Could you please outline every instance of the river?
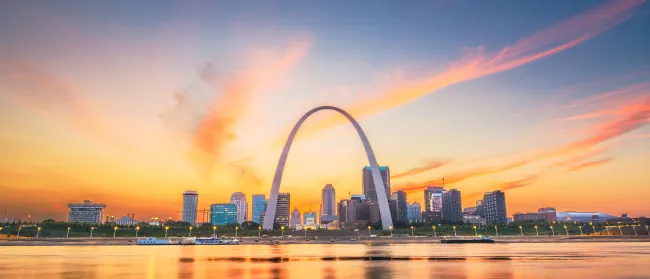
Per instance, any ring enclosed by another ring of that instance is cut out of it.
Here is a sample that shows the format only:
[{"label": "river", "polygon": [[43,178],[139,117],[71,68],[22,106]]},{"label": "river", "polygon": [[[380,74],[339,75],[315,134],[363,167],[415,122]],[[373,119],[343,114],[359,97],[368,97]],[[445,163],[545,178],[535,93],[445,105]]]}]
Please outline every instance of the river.
[{"label": "river", "polygon": [[0,247],[0,278],[235,278],[469,278],[650,278],[650,274],[647,267],[650,262],[650,242],[611,242],[607,243],[522,243],[500,244],[404,244],[375,246],[360,244],[307,244],[277,245],[201,246],[50,246],[30,247],[26,246]]}]

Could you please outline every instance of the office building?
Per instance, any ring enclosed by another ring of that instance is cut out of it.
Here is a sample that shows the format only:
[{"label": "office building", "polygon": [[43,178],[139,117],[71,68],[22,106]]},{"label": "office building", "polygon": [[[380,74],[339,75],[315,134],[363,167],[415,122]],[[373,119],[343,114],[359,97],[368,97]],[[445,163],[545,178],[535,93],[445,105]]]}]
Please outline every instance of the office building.
[{"label": "office building", "polygon": [[106,206],[105,204],[97,204],[93,203],[89,200],[84,200],[83,204],[68,204],[69,210],[68,222],[88,223],[93,224],[99,224],[102,222],[103,210]]},{"label": "office building", "polygon": [[295,207],[291,214],[290,223],[290,227],[293,228],[299,227],[302,225],[301,218],[301,212],[296,208]]},{"label": "office building", "polygon": [[557,220],[557,213],[555,208],[551,207],[544,207],[538,209],[538,213],[541,217],[543,219],[550,223],[558,221]]},{"label": "office building", "polygon": [[469,224],[479,226],[484,226],[487,224],[486,219],[480,216],[476,215],[463,215],[463,221],[465,224]]},{"label": "office building", "polygon": [[428,186],[424,192],[424,196],[425,210],[423,211],[430,212],[440,212],[441,214],[442,208],[442,195],[444,192],[443,186]]},{"label": "office building", "polygon": [[198,205],[198,194],[196,191],[188,190],[183,195],[183,202],[182,217],[181,221],[189,223],[196,226],[197,211]]},{"label": "office building", "polygon": [[332,184],[327,184],[322,190],[322,213],[321,215],[335,216],[336,214],[336,203],[335,198],[336,196],[336,192]]},{"label": "office building", "polygon": [[396,218],[395,218],[397,222],[408,222],[408,206],[406,194],[404,191],[400,190],[392,194],[392,200],[395,200],[396,204]]},{"label": "office building", "polygon": [[460,191],[454,189],[451,190],[443,193],[442,196],[442,220],[451,223],[460,223],[463,221],[462,212],[462,204],[461,195]]},{"label": "office building", "polygon": [[409,222],[421,222],[422,220],[422,213],[420,204],[417,202],[413,202],[413,203],[408,205],[407,212],[408,210],[407,219],[408,217]]},{"label": "office building", "polygon": [[274,224],[282,226],[289,226],[290,218],[290,193],[279,193],[278,196],[275,216],[274,217]]},{"label": "office building", "polygon": [[[367,166],[362,169],[362,181],[363,193],[368,200],[378,201],[373,178],[372,177],[371,167]],[[386,166],[379,166],[380,173],[384,184],[384,188],[386,195],[387,201],[391,197],[390,174],[390,169]]]},{"label": "office building", "polygon": [[237,207],[237,223],[242,223],[248,220],[248,206],[245,194],[241,192],[236,192],[232,194],[230,199],[230,203],[235,204]]},{"label": "office building", "polygon": [[432,211],[426,211],[422,212],[422,218],[425,223],[433,224],[437,224],[441,223],[442,219],[442,212],[440,211],[436,212]]},{"label": "office building", "polygon": [[252,195],[252,212],[251,221],[256,223],[261,224],[261,220],[260,219],[261,215],[266,209],[265,195],[263,194],[256,194]]},{"label": "office building", "polygon": [[238,223],[237,217],[238,214],[237,205],[230,203],[220,203],[218,204],[212,204],[210,207],[210,220],[212,225],[228,225]]},{"label": "office building", "polygon": [[343,228],[356,225],[356,207],[357,201],[353,200],[341,200],[338,204],[338,220],[340,228]]},{"label": "office building", "polygon": [[545,220],[542,215],[536,212],[520,213],[518,212],[513,214],[513,219],[515,222],[519,222],[536,221]]},{"label": "office building", "polygon": [[485,193],[482,204],[485,218],[488,225],[501,224],[507,224],[508,220],[507,219],[505,194],[501,190]]}]

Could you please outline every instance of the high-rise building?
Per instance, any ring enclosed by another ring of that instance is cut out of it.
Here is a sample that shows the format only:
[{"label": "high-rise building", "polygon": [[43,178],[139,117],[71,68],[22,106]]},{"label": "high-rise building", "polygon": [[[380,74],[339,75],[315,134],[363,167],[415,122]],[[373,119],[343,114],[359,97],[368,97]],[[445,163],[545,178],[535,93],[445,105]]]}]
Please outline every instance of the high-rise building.
[{"label": "high-rise building", "polygon": [[301,218],[301,212],[296,208],[295,207],[291,214],[290,225],[291,228],[295,228],[302,225]]},{"label": "high-rise building", "polygon": [[356,207],[357,201],[348,199],[349,200],[341,200],[338,204],[338,214],[339,224],[340,228],[342,228],[356,225]]},{"label": "high-rise building", "polygon": [[400,190],[392,194],[392,200],[396,200],[396,221],[399,222],[408,222],[408,206],[406,194],[404,191]]},{"label": "high-rise building", "polygon": [[505,195],[503,191],[498,190],[491,192],[485,193],[482,204],[486,221],[488,225],[499,224],[507,224],[507,219]]},{"label": "high-rise building", "polygon": [[451,190],[443,193],[442,196],[442,220],[453,223],[460,223],[463,221],[462,212],[462,206],[461,195],[460,191],[454,189]]},{"label": "high-rise building", "polygon": [[424,196],[425,210],[423,211],[430,212],[442,212],[442,195],[444,192],[444,188],[441,186],[428,186],[424,192]]},{"label": "high-rise building", "polygon": [[221,203],[217,204],[212,204],[210,207],[210,220],[212,225],[228,225],[238,223],[237,216],[237,205],[230,203]]},{"label": "high-rise building", "polygon": [[408,204],[407,211],[407,217],[410,222],[421,222],[422,220],[422,212],[420,204],[417,202],[413,202],[412,204]]},{"label": "high-rise building", "polygon": [[290,193],[279,193],[278,196],[275,216],[274,217],[274,223],[283,226],[289,226],[290,218]]},{"label": "high-rise building", "polygon": [[335,199],[336,193],[334,187],[330,184],[326,184],[326,185],[322,190],[322,215],[325,216],[325,215],[334,216],[336,215],[336,204]]},{"label": "high-rise building", "polygon": [[[368,200],[378,201],[373,178],[372,177],[371,167],[365,166],[362,171],[363,193]],[[385,166],[379,166],[380,173],[383,181],[387,199],[390,199],[391,195],[390,176],[390,172],[389,167]]]},{"label": "high-rise building", "polygon": [[69,213],[68,222],[90,223],[93,224],[100,224],[102,221],[103,209],[107,206],[104,204],[95,204],[88,200],[84,200],[83,204],[68,204],[69,209]]},{"label": "high-rise building", "polygon": [[183,204],[182,217],[181,221],[189,223],[196,226],[197,211],[198,203],[198,192],[191,190],[187,190],[183,195]]},{"label": "high-rise building", "polygon": [[230,203],[235,204],[237,207],[237,223],[241,223],[245,222],[248,218],[248,205],[246,199],[246,195],[241,192],[236,192],[232,194],[230,199]]},{"label": "high-rise building", "polygon": [[261,220],[260,219],[261,215],[265,210],[265,195],[263,194],[256,194],[252,195],[252,216],[251,221],[256,223],[261,224]]}]

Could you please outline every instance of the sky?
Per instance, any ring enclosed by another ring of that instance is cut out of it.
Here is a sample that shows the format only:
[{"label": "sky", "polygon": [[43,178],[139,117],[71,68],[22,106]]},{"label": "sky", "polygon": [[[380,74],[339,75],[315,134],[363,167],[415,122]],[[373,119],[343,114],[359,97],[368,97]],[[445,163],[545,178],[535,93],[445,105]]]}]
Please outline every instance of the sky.
[{"label": "sky", "polygon": [[[405,190],[408,202],[423,202],[423,188],[434,184],[460,190],[464,207],[472,206],[486,191],[503,190],[506,194],[508,215],[550,206],[562,211],[598,211],[616,215],[649,216],[647,198],[650,194],[650,42],[650,4],[641,0],[601,1],[436,1],[387,1],[139,1],[3,1],[0,5],[0,210],[7,210],[6,217],[67,220],[67,204],[88,200],[106,204],[107,215],[122,216],[133,211],[139,220],[152,217],[180,219],[183,191],[197,190],[200,209],[228,201],[233,192],[244,192],[250,201],[251,194],[269,194],[275,168],[288,132],[303,114],[316,106],[331,105],[344,109],[360,122],[381,165],[390,166],[392,191]],[[291,208],[318,211],[324,184],[334,184],[337,201],[362,192],[361,173],[368,160],[355,130],[344,117],[332,111],[321,111],[306,121],[293,144],[280,189],[291,194]]]}]

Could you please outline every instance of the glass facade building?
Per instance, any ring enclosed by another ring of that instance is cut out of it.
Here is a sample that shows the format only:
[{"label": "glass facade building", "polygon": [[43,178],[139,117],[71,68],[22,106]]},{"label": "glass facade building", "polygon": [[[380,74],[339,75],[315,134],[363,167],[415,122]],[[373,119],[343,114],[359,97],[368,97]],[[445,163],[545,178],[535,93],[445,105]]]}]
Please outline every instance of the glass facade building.
[{"label": "glass facade building", "polygon": [[230,224],[237,223],[237,207],[235,204],[227,203],[222,203],[220,204],[212,204],[210,207],[210,219],[212,225],[226,225]]},{"label": "glass facade building", "polygon": [[255,194],[253,195],[252,196],[252,216],[251,220],[256,223],[261,224],[261,214],[265,211],[266,205],[265,195],[263,194]]}]

